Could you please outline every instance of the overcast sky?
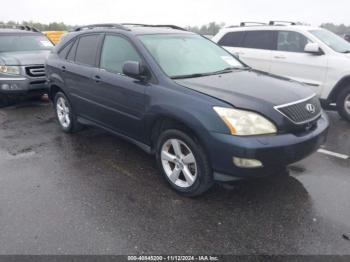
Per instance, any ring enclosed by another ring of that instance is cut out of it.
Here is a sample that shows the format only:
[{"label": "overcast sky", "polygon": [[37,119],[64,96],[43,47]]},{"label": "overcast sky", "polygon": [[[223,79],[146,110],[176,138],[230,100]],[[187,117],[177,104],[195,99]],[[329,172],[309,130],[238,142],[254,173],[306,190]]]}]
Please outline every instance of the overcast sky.
[{"label": "overcast sky", "polygon": [[1,0],[0,21],[13,20],[17,21],[30,20],[46,23],[57,21],[72,25],[108,22],[125,22],[163,24],[176,24],[181,26],[206,24],[212,21],[219,22],[224,22],[228,25],[236,24],[240,21],[290,20],[307,22],[313,25],[318,25],[324,22],[344,23],[350,25],[350,0],[227,0],[93,0],[21,0],[7,1]]}]

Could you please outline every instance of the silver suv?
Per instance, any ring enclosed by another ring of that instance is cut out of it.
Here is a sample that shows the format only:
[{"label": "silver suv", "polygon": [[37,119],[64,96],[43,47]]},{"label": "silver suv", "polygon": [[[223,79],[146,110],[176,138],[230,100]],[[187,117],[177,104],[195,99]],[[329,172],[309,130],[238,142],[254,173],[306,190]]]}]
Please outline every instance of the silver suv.
[{"label": "silver suv", "polygon": [[4,29],[0,29],[0,107],[8,105],[12,103],[17,96],[40,96],[47,92],[47,88],[45,74],[45,68],[44,66],[45,60],[53,46],[52,42],[45,36],[36,29],[28,26],[23,26],[16,28]]}]

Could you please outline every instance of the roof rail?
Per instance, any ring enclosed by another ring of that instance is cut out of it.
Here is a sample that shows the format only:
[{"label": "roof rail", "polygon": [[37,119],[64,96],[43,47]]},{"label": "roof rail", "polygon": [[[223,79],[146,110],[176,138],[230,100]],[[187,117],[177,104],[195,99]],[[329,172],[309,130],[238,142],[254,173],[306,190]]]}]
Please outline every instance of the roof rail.
[{"label": "roof rail", "polygon": [[189,31],[184,28],[174,25],[157,25],[145,24],[129,23],[122,23],[123,26],[132,26],[149,27],[164,27],[178,30],[185,31]]},{"label": "roof rail", "polygon": [[250,24],[253,25],[268,25],[266,23],[258,22],[241,22],[240,25],[241,27],[245,26],[249,26]]},{"label": "roof rail", "polygon": [[17,29],[28,31],[37,32],[41,32],[40,30],[35,27],[27,25],[21,25],[14,27]]},{"label": "roof rail", "polygon": [[302,24],[298,22],[284,21],[271,21],[270,20],[269,25],[283,25],[288,24],[293,25],[297,25]]},{"label": "roof rail", "polygon": [[121,24],[90,24],[92,25],[87,25],[78,27],[73,30],[74,31],[79,31],[91,29],[98,28],[105,28],[118,29],[125,30],[129,31],[130,30]]},{"label": "roof rail", "polygon": [[35,27],[27,25],[8,25],[1,23],[0,26],[0,28],[5,29],[15,29],[27,31],[37,32],[41,32],[40,30]]}]

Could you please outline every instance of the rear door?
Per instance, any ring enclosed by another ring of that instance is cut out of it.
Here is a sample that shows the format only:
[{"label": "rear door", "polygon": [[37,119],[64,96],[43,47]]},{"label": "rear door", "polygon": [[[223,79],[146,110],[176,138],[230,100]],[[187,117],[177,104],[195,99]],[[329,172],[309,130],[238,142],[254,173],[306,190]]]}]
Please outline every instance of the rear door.
[{"label": "rear door", "polygon": [[125,62],[130,61],[144,62],[141,56],[131,42],[124,36],[116,34],[106,34],[100,53],[100,68],[93,70],[94,85],[91,86],[91,94],[95,103],[92,106],[94,119],[101,124],[118,132],[139,140],[143,135],[143,129],[142,120],[145,109],[145,89],[148,83],[134,79],[130,77],[123,75],[122,69]]},{"label": "rear door", "polygon": [[272,57],[272,50],[274,46],[273,35],[273,31],[266,31],[261,30],[257,31],[239,31],[229,32],[224,35],[217,43],[222,46],[227,50],[238,57],[244,62],[248,65],[255,69],[267,72],[270,70],[271,61]]},{"label": "rear door", "polygon": [[66,75],[66,84],[69,90],[69,94],[77,114],[87,117],[91,114],[91,109],[92,97],[89,90],[94,83],[91,77],[92,77],[93,71],[96,66],[97,60],[97,51],[103,37],[103,34],[87,34],[79,37],[71,49],[67,57],[67,63],[62,69]]},{"label": "rear door", "polygon": [[326,55],[309,54],[304,52],[305,46],[312,41],[302,34],[298,32],[281,30],[276,32],[276,49],[272,53],[272,60],[270,72],[274,74],[286,77],[305,83],[315,90],[316,94],[320,92],[325,81],[327,70],[328,60]]},{"label": "rear door", "polygon": [[273,38],[275,34],[271,31],[267,30],[255,30],[253,31],[246,31],[242,44],[242,48],[240,50],[239,58],[248,65],[255,69],[267,72],[269,72],[271,64],[273,46],[274,44]]}]

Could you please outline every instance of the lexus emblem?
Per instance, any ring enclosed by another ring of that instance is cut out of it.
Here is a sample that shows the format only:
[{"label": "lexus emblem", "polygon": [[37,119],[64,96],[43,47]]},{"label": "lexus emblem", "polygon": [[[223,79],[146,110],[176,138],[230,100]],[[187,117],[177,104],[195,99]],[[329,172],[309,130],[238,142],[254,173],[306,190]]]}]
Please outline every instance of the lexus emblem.
[{"label": "lexus emblem", "polygon": [[311,104],[307,104],[306,107],[306,109],[309,113],[314,114],[316,112],[316,108],[315,105]]}]

